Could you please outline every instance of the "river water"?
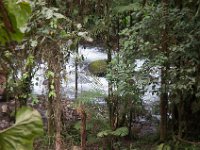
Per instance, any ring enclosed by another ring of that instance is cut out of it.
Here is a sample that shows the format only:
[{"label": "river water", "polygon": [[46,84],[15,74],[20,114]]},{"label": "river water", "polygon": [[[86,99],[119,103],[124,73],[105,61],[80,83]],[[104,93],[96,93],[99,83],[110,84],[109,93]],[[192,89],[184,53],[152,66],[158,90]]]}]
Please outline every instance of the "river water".
[{"label": "river water", "polygon": [[[92,75],[87,69],[90,62],[97,60],[107,59],[107,54],[99,47],[88,47],[84,48],[83,46],[80,46],[78,50],[79,56],[83,56],[84,57],[84,61],[79,64],[78,69],[78,77],[79,75],[78,84],[78,93],[84,92],[85,91],[96,90],[100,91],[104,94],[107,94],[108,88],[108,81],[103,77],[97,77]],[[69,62],[66,66],[67,76],[66,74],[67,80],[62,80],[62,96],[69,99],[74,99],[75,95],[75,59],[76,55],[75,54],[71,54],[69,61]],[[46,80],[44,76],[44,73],[46,69],[46,65],[42,64],[41,63],[39,70],[37,71],[33,81],[34,86],[33,87],[33,93],[37,95],[43,95],[47,94],[47,85],[44,84]],[[144,103],[149,104],[158,100],[158,96],[153,94],[153,86],[151,83],[150,85],[146,87],[146,91],[143,96],[142,98]],[[136,63],[137,65],[136,70],[140,69],[144,62],[145,61],[139,60],[137,60]],[[158,74],[155,75],[158,76]]]},{"label": "river water", "polygon": [[[104,94],[106,94],[108,89],[108,83],[106,79],[107,78],[93,76],[87,69],[90,62],[97,60],[107,59],[107,54],[101,50],[103,49],[99,47],[89,47],[83,48],[85,47],[80,46],[78,50],[79,56],[83,56],[84,57],[84,61],[80,62],[78,68],[78,92],[80,93],[84,91],[96,90],[100,91]],[[72,53],[70,57],[69,62],[66,66],[67,76],[66,74],[67,80],[62,80],[62,95],[65,97],[70,99],[74,99],[75,93],[75,59],[76,55]],[[41,64],[39,69],[36,73],[35,76],[32,81],[34,85],[33,88],[33,93],[37,95],[45,95],[47,91],[47,85],[44,84],[46,80],[44,76],[44,73],[47,68],[45,64]]]}]

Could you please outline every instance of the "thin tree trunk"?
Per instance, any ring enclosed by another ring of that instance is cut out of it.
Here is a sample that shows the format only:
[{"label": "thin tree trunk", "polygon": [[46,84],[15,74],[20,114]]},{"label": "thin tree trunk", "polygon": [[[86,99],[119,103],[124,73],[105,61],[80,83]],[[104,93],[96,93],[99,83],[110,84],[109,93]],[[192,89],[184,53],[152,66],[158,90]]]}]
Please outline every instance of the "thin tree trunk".
[{"label": "thin tree trunk", "polygon": [[56,130],[55,139],[55,150],[62,150],[62,142],[61,133],[62,129],[61,120],[61,110],[62,112],[61,105],[61,95],[60,91],[61,87],[60,80],[61,80],[60,71],[61,71],[60,64],[55,62],[54,73],[55,74],[54,79],[54,85],[56,96],[54,98],[54,111],[55,117],[54,115],[55,125],[55,132]]},{"label": "thin tree trunk", "polygon": [[66,7],[65,5],[66,9],[65,15],[68,17],[71,17],[73,9],[73,1],[71,0],[66,0]]},{"label": "thin tree trunk", "polygon": [[[114,107],[115,103],[114,101],[115,97],[113,95],[113,86],[111,82],[109,80],[108,85],[108,97],[107,102],[109,110],[109,116],[110,126],[114,131],[115,118],[115,116],[114,111],[115,113]],[[106,45],[108,48],[107,54],[108,64],[112,61],[112,52],[109,41],[109,37],[106,42]],[[109,148],[110,149],[112,150],[113,148],[113,138],[111,136]],[[110,70],[112,69],[111,67]]]},{"label": "thin tree trunk", "polygon": [[132,107],[129,112],[129,129],[128,127],[129,133],[129,137],[132,138],[132,129],[131,131],[132,126],[133,116],[133,112]]},{"label": "thin tree trunk", "polygon": [[80,109],[82,110],[80,110],[81,120],[81,148],[82,150],[86,150],[86,135],[87,137],[86,130],[86,114],[83,107],[82,105]]},{"label": "thin tree trunk", "polygon": [[[115,101],[114,108],[115,106],[114,110],[115,108],[114,114],[115,116],[114,129],[118,128],[119,124],[119,95],[116,95],[115,97]],[[119,58],[120,44],[120,35],[119,37],[120,28],[119,17],[117,17],[117,30],[116,34],[117,38],[117,64],[119,64]],[[119,83],[117,80],[116,86],[116,90],[118,90],[119,84]]]},{"label": "thin tree trunk", "polygon": [[183,123],[182,124],[183,117],[182,117],[184,112],[183,111],[183,102],[184,104],[183,99],[182,92],[181,91],[179,92],[180,100],[178,106],[178,137],[181,138],[182,138],[182,135]]},{"label": "thin tree trunk", "polygon": [[[162,92],[161,94],[160,101],[160,113],[161,117],[160,124],[160,140],[163,141],[166,139],[167,131],[167,110],[168,100],[168,96],[166,92]],[[161,79],[164,80],[166,79]],[[163,84],[162,82],[161,84]]]},{"label": "thin tree trunk", "polygon": [[[53,100],[54,100],[52,96],[48,96],[48,100],[47,111],[48,112],[47,125],[48,141],[48,149],[51,149],[53,145],[54,128],[54,113],[53,104]],[[53,77],[49,77],[48,80],[48,85],[49,93],[51,92],[50,90],[51,88],[52,83],[53,85]],[[50,61],[48,65],[49,71],[52,71],[53,73],[53,69],[51,65],[51,63]]]},{"label": "thin tree trunk", "polygon": [[52,101],[53,103],[53,99],[51,98],[49,98],[48,101],[48,106],[47,110],[48,108],[48,113],[47,126],[48,140],[48,148],[49,150],[52,146],[52,142],[53,143],[52,139],[54,132],[54,114],[53,109],[52,105],[53,107]]},{"label": "thin tree trunk", "polygon": [[[168,62],[166,62],[162,68],[161,71],[161,87],[160,104],[160,113],[161,117],[160,126],[160,140],[163,141],[166,139],[167,131],[167,117],[168,101],[167,84],[167,78],[168,66]],[[168,42],[167,25],[167,20],[165,20],[165,25],[166,27],[162,30],[164,30],[162,36],[162,51],[167,57],[168,55]],[[163,0],[164,9],[163,12],[163,17],[165,17],[166,19],[167,14],[168,0]]]},{"label": "thin tree trunk", "polygon": [[130,12],[130,22],[129,27],[132,27],[133,22],[133,18],[131,13],[133,12]]},{"label": "thin tree trunk", "polygon": [[[61,62],[59,54],[59,47],[57,43],[50,43],[53,44],[52,49],[50,49],[49,57],[48,64],[49,70],[53,72],[53,75],[49,77],[49,92],[52,92],[56,94],[50,95],[49,96],[49,117],[50,117],[48,121],[51,121],[49,122],[48,123],[48,133],[50,134],[50,138],[54,136],[52,135],[55,135],[54,141],[54,149],[57,150],[62,150],[62,142],[61,133],[62,129],[61,120],[61,114],[62,110],[61,103],[61,82],[60,84],[61,78],[61,73],[60,75],[61,69]],[[55,134],[54,133],[55,131]]]},{"label": "thin tree trunk", "polygon": [[77,99],[78,95],[78,43],[77,45],[76,52],[75,65],[75,99]]},{"label": "thin tree trunk", "polygon": [[[113,120],[112,122],[113,114],[113,104],[112,100],[113,102],[112,93],[113,93],[112,90],[112,83],[110,82],[108,82],[108,100],[109,114],[110,124],[112,128],[112,124]],[[111,50],[112,49],[108,48],[107,59],[108,60],[108,64],[111,62],[112,58]],[[107,45],[109,45],[108,43]]]},{"label": "thin tree trunk", "polygon": [[61,122],[61,110],[62,112],[61,105],[61,97],[60,92],[61,86],[60,81],[61,79],[60,74],[60,70],[61,70],[59,65],[61,64],[55,64],[59,66],[58,67],[55,71],[57,71],[57,73],[55,77],[55,88],[56,96],[54,100],[55,105],[54,109],[55,115],[55,126],[56,130],[55,141],[55,150],[62,150],[62,142],[61,133],[62,129]]}]

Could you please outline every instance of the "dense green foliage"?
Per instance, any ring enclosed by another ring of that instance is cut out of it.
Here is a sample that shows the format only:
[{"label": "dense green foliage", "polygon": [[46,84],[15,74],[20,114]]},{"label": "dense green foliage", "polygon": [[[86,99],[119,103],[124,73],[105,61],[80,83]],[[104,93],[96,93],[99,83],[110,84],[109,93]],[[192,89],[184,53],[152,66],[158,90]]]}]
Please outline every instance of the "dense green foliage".
[{"label": "dense green foliage", "polygon": [[[19,100],[21,105],[26,105],[27,99],[31,98],[36,102],[31,93],[32,81],[35,72],[39,67],[41,63],[46,64],[46,76],[48,80],[48,136],[54,136],[54,132],[56,132],[55,142],[56,148],[60,149],[62,127],[61,124],[61,91],[60,87],[62,78],[61,71],[66,81],[65,66],[68,63],[69,55],[75,51],[76,55],[76,68],[82,58],[79,61],[77,46],[81,43],[90,42],[94,41],[103,45],[108,55],[107,62],[101,60],[93,62],[89,65],[89,71],[98,76],[106,75],[108,82],[108,94],[105,99],[105,107],[97,104],[93,103],[99,95],[94,92],[89,92],[87,97],[82,93],[76,97],[79,104],[76,108],[81,116],[81,123],[75,124],[76,132],[68,132],[73,137],[77,137],[77,130],[81,130],[81,140],[74,139],[75,143],[81,144],[83,150],[86,145],[86,134],[90,137],[87,143],[95,144],[101,140],[103,148],[113,149],[115,144],[122,140],[124,136],[129,139],[136,138],[137,130],[134,130],[134,123],[142,117],[151,118],[152,111],[148,112],[144,105],[146,101],[150,103],[151,98],[144,100],[144,93],[150,89],[151,95],[156,95],[161,105],[150,109],[159,109],[160,120],[159,125],[160,142],[164,142],[157,149],[183,148],[180,143],[188,144],[195,149],[192,145],[199,145],[198,141],[200,132],[200,123],[198,122],[200,114],[200,104],[199,100],[200,96],[200,51],[200,20],[200,0],[155,0],[151,1],[143,0],[86,0],[72,1],[50,0],[36,0],[31,3],[32,12],[27,2],[23,1],[18,2],[14,1],[0,0],[0,18],[3,18],[0,23],[1,61],[1,68],[7,72],[8,76],[7,90],[9,94]],[[20,43],[13,43],[13,41],[18,41],[24,40]],[[78,74],[76,71],[76,79],[78,79]],[[23,12],[22,16],[16,15]],[[15,52],[19,48],[21,52]],[[69,128],[62,128],[68,130],[72,130]],[[75,91],[78,93],[78,86]],[[22,75],[18,75],[19,70]],[[68,123],[64,122],[64,126]],[[93,142],[89,141],[93,138]],[[106,139],[106,143],[102,142]]]},{"label": "dense green foliage", "polygon": [[[0,149],[3,150],[8,150],[6,149],[15,150],[19,149],[24,150],[29,150],[33,149],[33,140],[37,137],[43,134],[43,125],[41,117],[38,111],[30,108],[24,107],[22,107],[17,111],[15,120],[16,120],[14,125],[2,131],[0,131]],[[0,1],[0,16],[2,20],[0,20],[0,45],[3,45],[16,41],[20,42],[23,38],[24,33],[26,28],[26,24],[30,16],[31,12],[31,8],[30,3],[29,3],[25,1],[17,1],[13,0],[15,1]],[[5,59],[9,60],[13,54],[3,48],[0,54],[4,53],[4,55],[3,59]],[[6,66],[4,66],[4,61],[1,65],[1,71],[2,71],[4,75],[8,74],[8,71]],[[32,58],[29,57],[26,65],[29,66],[32,62]]]},{"label": "dense green foliage", "polygon": [[[144,59],[145,61],[144,70],[149,74],[157,68],[157,70],[161,70],[161,83],[158,78],[154,78],[150,83],[161,84],[161,88],[159,89],[158,93],[168,93],[167,103],[169,103],[168,111],[172,114],[173,125],[174,132],[179,134],[179,136],[192,136],[194,138],[195,133],[199,132],[198,129],[198,124],[193,124],[197,118],[194,117],[199,115],[199,111],[193,107],[198,101],[199,86],[198,82],[199,62],[199,44],[198,40],[199,36],[199,31],[198,12],[191,8],[192,6],[188,6],[189,3],[184,3],[185,7],[182,9],[177,9],[176,7],[164,6],[169,8],[164,8],[160,5],[152,5],[147,3],[144,9],[134,13],[140,13],[140,20],[130,28],[126,29],[122,32],[122,35],[127,36],[128,40],[126,39],[124,43],[124,52],[129,54],[133,52],[133,56],[137,59]],[[167,45],[165,50],[163,45]]]}]

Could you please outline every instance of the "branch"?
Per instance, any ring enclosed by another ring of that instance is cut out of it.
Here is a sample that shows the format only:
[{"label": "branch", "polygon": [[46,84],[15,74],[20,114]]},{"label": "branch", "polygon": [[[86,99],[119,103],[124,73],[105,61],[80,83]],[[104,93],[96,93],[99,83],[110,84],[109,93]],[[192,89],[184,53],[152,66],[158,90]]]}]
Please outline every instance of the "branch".
[{"label": "branch", "polygon": [[186,140],[181,138],[182,137],[176,136],[175,137],[177,140],[186,144],[199,145],[200,145],[200,142],[195,142]]}]

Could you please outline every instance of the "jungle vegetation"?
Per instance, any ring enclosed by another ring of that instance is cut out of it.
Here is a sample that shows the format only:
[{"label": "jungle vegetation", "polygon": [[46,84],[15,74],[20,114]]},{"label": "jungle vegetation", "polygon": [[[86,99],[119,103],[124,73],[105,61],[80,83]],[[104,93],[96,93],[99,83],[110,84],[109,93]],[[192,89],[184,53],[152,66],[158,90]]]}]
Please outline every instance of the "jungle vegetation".
[{"label": "jungle vegetation", "polygon": [[[75,148],[85,150],[89,149],[132,150],[143,150],[147,149],[158,150],[171,150],[175,149],[196,150],[200,149],[200,32],[200,0],[75,0],[35,0],[31,1],[25,0],[0,0],[0,75],[6,76],[6,82],[1,87],[5,89],[1,101],[9,101],[14,99],[16,103],[15,124],[11,127],[0,132],[0,150],[18,150],[20,145],[22,150],[32,149],[59,150]],[[94,44],[99,43],[106,50],[107,58],[103,65],[104,72],[98,73],[105,75],[108,82],[108,94],[104,95],[98,91],[91,91],[78,94],[78,71],[75,75],[76,81],[75,98],[73,107],[80,116],[79,121],[70,123],[63,119],[63,108],[61,88],[61,80],[67,79],[65,66],[69,63],[69,58],[72,52],[77,54],[75,69],[84,58],[78,56],[78,45]],[[153,94],[158,95],[158,105],[152,109],[158,109],[158,124],[153,124],[156,129],[156,133],[142,138],[137,136],[138,130],[134,125],[135,120],[144,116],[153,122],[154,118],[144,105],[143,95],[147,86],[151,86]],[[48,91],[44,100],[32,94],[32,80],[41,63],[46,64],[45,77],[48,81]],[[42,124],[40,116],[37,111],[27,108],[29,99],[34,104],[45,102],[47,111],[46,127],[42,136]],[[96,97],[103,97],[105,105],[94,103]],[[138,60],[143,61],[143,65],[138,70],[136,64]],[[19,136],[18,130],[27,132],[20,132],[21,136]],[[33,142],[35,137],[41,135]]]}]

